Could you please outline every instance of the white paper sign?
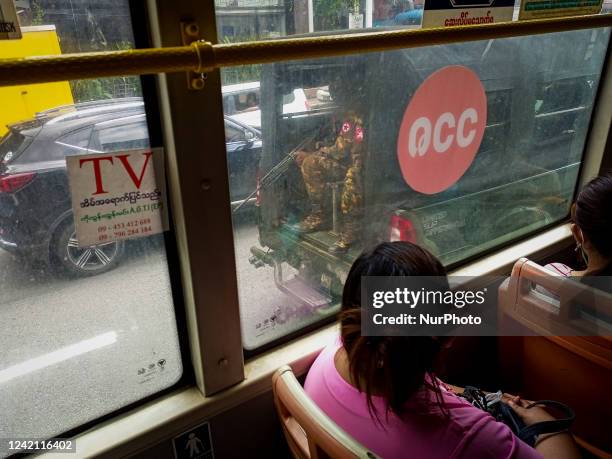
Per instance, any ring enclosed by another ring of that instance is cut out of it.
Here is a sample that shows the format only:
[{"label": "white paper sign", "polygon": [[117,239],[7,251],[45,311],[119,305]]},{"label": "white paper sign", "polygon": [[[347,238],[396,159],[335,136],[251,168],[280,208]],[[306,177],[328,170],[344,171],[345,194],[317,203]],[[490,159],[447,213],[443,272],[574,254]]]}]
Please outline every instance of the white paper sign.
[{"label": "white paper sign", "polygon": [[349,13],[349,21],[348,28],[351,29],[362,29],[363,27],[363,14],[361,14]]},{"label": "white paper sign", "polygon": [[442,27],[448,27],[487,24],[502,22],[508,22],[512,20],[514,8],[514,0],[425,0],[422,23],[421,28]]},{"label": "white paper sign", "polygon": [[80,247],[96,245],[112,241],[148,236],[166,231],[168,226],[163,169],[163,150],[160,148],[151,150],[132,150],[120,152],[66,156],[66,162],[72,198],[72,203],[77,239]]},{"label": "white paper sign", "polygon": [[0,39],[20,39],[22,36],[19,22],[14,2],[14,0],[0,0]]}]

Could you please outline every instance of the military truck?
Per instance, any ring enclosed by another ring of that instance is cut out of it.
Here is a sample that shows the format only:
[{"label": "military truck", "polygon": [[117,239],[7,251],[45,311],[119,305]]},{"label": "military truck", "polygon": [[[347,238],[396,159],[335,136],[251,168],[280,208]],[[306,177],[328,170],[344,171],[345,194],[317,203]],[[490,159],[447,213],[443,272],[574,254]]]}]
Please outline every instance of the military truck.
[{"label": "military truck", "polygon": [[[337,201],[343,183],[330,183],[328,191],[332,212],[330,228],[310,233],[297,232],[296,225],[309,211],[309,202],[300,168],[293,163],[281,177],[257,191],[259,244],[251,248],[254,266],[273,265],[277,287],[317,310],[326,311],[338,302],[349,266],[362,250],[381,241],[406,240],[426,246],[449,267],[502,246],[568,217],[576,186],[580,164],[609,38],[609,30],[587,30],[524,37],[481,41],[323,59],[295,61],[264,66],[261,85],[263,146],[259,177],[263,177],[297,145],[309,136],[323,145],[332,142],[343,104],[359,101],[364,122],[363,201],[359,239],[345,254],[332,254],[330,248],[338,239],[343,219]],[[473,163],[457,182],[440,193],[426,194],[413,190],[404,179],[398,163],[397,141],[403,115],[416,90],[433,72],[450,65],[465,66],[477,74],[486,93],[487,119],[483,138]],[[333,104],[305,113],[282,114],[282,98],[296,88],[331,87],[338,82],[354,96],[341,99],[330,93]]]}]

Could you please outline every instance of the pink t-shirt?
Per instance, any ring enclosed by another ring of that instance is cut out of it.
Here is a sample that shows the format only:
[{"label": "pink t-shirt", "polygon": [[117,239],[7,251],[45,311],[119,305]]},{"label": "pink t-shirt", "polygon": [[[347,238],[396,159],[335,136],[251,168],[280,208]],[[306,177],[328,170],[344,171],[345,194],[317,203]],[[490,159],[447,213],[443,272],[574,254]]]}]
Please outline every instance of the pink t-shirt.
[{"label": "pink t-shirt", "polygon": [[[386,418],[383,397],[374,396],[373,401],[382,425],[370,417],[365,396],[341,377],[335,366],[334,357],[341,344],[339,337],[333,344],[326,347],[314,362],[306,378],[305,390],[320,408],[344,430],[372,452],[385,459],[406,458],[448,459],[452,458],[477,459],[528,459],[543,458],[540,454],[513,435],[508,427],[453,393],[441,384],[443,400],[450,414],[450,420],[433,422],[424,414],[410,414],[410,401],[407,407],[408,413],[404,421],[391,413]],[[420,396],[432,397],[431,414],[440,410],[434,404],[435,397],[431,391],[424,389]],[[419,404],[419,412],[423,412],[423,404]]]}]

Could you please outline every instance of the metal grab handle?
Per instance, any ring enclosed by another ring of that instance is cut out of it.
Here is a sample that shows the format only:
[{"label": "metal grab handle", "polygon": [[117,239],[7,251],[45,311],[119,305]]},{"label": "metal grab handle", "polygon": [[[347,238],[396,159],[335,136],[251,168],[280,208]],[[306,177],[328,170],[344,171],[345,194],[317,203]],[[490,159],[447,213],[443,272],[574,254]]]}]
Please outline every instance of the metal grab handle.
[{"label": "metal grab handle", "polygon": [[344,185],[344,180],[340,181],[332,182],[328,183],[328,185],[332,191],[332,232],[337,235],[341,234],[340,233],[340,229],[339,204],[340,204],[338,195],[340,187]]},{"label": "metal grab handle", "polygon": [[26,57],[13,59],[0,59],[0,86],[4,86],[105,77],[129,75],[140,75],[191,70],[195,72],[204,72],[211,69],[203,66],[203,62],[211,62],[212,44],[208,42],[195,42],[188,46],[159,48],[125,50],[106,52],[77,53],[60,55]]},{"label": "metal grab handle", "polygon": [[204,41],[197,41],[188,46],[44,56],[0,60],[0,86],[6,86],[103,77],[192,71],[203,72],[222,67],[344,55],[489,39],[540,34],[612,26],[612,14],[570,17],[440,28],[343,34],[319,37],[289,38],[231,44],[214,44]]}]

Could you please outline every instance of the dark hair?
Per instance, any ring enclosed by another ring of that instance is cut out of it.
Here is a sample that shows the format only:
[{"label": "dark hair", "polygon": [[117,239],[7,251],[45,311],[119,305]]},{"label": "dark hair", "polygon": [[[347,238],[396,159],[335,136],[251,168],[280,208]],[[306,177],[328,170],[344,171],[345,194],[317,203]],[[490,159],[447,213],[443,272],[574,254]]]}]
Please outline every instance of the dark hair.
[{"label": "dark hair", "polygon": [[[572,218],[575,224],[579,227],[583,234],[591,243],[596,250],[603,256],[607,258],[612,258],[612,207],[612,176],[607,175],[597,177],[592,180],[581,190],[575,203],[572,209]],[[607,267],[602,270],[598,274],[612,275],[612,267],[610,263]]]},{"label": "dark hair", "polygon": [[[340,318],[342,342],[348,356],[350,377],[357,389],[365,394],[370,412],[375,418],[379,419],[372,401],[374,392],[383,397],[386,403],[386,412],[392,412],[400,417],[404,414],[406,402],[421,389],[425,386],[434,392],[441,413],[446,414],[438,381],[433,374],[433,366],[439,353],[449,338],[427,337],[370,337],[361,335],[361,276],[442,276],[446,279],[446,272],[439,260],[426,250],[410,242],[384,242],[369,251],[363,252],[352,265],[344,286]],[[431,377],[431,385],[425,380],[428,373]],[[448,282],[444,279],[445,286],[448,290]]]}]

